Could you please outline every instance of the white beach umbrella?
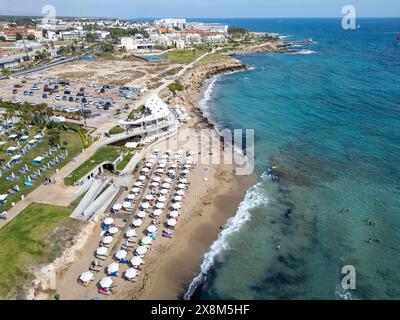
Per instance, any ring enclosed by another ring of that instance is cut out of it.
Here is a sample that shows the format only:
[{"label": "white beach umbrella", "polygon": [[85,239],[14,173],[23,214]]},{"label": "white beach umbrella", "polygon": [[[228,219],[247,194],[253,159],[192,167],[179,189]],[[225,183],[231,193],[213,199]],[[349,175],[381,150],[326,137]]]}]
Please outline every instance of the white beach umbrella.
[{"label": "white beach umbrella", "polygon": [[162,214],[162,210],[158,209],[154,210],[155,211],[151,214],[154,216],[160,216]]},{"label": "white beach umbrella", "polygon": [[185,193],[185,191],[183,190],[179,190],[175,193],[179,196],[183,196]]},{"label": "white beach umbrella", "polygon": [[104,244],[109,244],[113,241],[113,237],[111,236],[107,236],[103,238],[102,241]]},{"label": "white beach umbrella", "polygon": [[151,237],[145,236],[141,241],[141,242],[143,245],[147,245],[151,243],[152,243],[153,239]]},{"label": "white beach umbrella", "polygon": [[178,202],[182,201],[183,197],[178,195],[174,197],[174,201]]},{"label": "white beach umbrella", "polygon": [[114,204],[112,208],[114,212],[115,211],[119,211],[122,207],[122,205],[118,203],[117,203],[115,204]]},{"label": "white beach umbrella", "polygon": [[126,231],[126,237],[131,238],[131,237],[135,237],[136,235],[136,231],[134,229],[130,229]]},{"label": "white beach umbrella", "polygon": [[138,266],[143,263],[143,259],[142,258],[138,256],[134,256],[131,260],[132,267],[133,266]]},{"label": "white beach umbrella", "polygon": [[172,150],[170,149],[168,149],[164,152],[167,154],[171,154],[172,152]]},{"label": "white beach umbrella", "polygon": [[171,211],[169,214],[170,217],[175,218],[179,216],[179,212],[177,211]]},{"label": "white beach umbrella", "polygon": [[159,185],[159,183],[158,182],[154,182],[150,185],[153,187],[158,187]]},{"label": "white beach umbrella", "polygon": [[134,183],[134,186],[137,187],[141,187],[143,185],[142,182],[138,181]]},{"label": "white beach umbrella", "polygon": [[132,225],[136,227],[139,227],[143,222],[143,220],[139,219],[135,219],[132,221]]},{"label": "white beach umbrella", "polygon": [[170,183],[163,183],[162,186],[163,188],[168,189],[172,186],[171,185]]},{"label": "white beach umbrella", "polygon": [[145,199],[150,201],[151,200],[155,199],[154,198],[154,196],[150,194],[149,194],[147,195],[146,195]]},{"label": "white beach umbrella", "polygon": [[83,272],[80,277],[80,280],[84,282],[88,282],[92,280],[94,278],[94,274],[88,271],[87,272]]},{"label": "white beach umbrella", "polygon": [[189,160],[189,161],[193,160],[193,156],[189,156],[185,158],[187,159],[185,160]]},{"label": "white beach umbrella", "polygon": [[149,157],[149,159],[156,159],[157,157],[155,154],[151,154]]},{"label": "white beach umbrella", "polygon": [[182,169],[182,174],[187,175],[189,172],[189,170],[187,169],[183,170]]},{"label": "white beach umbrella", "polygon": [[146,167],[141,170],[141,171],[145,173],[147,173],[151,170],[150,169]]},{"label": "white beach umbrella", "polygon": [[151,162],[147,162],[145,165],[146,167],[151,168],[153,165],[153,163]]},{"label": "white beach umbrella", "polygon": [[181,208],[181,204],[177,202],[173,204],[172,207],[172,208],[176,210]]},{"label": "white beach umbrella", "polygon": [[167,224],[167,225],[172,227],[175,226],[176,226],[177,222],[175,219],[171,218],[172,219],[168,219]]},{"label": "white beach umbrella", "polygon": [[138,255],[144,255],[147,251],[147,247],[143,246],[139,246],[135,251]]},{"label": "white beach umbrella", "polygon": [[160,151],[160,149],[156,148],[151,151],[155,154],[158,154]]},{"label": "white beach umbrella", "polygon": [[185,189],[186,187],[186,185],[182,183],[181,183],[177,185],[177,188],[180,189]]},{"label": "white beach umbrella", "polygon": [[140,192],[140,188],[136,187],[135,187],[130,190],[134,193],[135,193],[135,194]]},{"label": "white beach umbrella", "polygon": [[136,196],[133,194],[128,194],[127,199],[130,200],[134,200]]},{"label": "white beach umbrella", "polygon": [[161,180],[161,178],[157,176],[156,175],[153,179],[153,181],[158,182],[162,181]]},{"label": "white beach umbrella", "polygon": [[132,279],[136,277],[137,275],[137,270],[133,268],[131,268],[127,270],[126,269],[125,276],[127,279]]},{"label": "white beach umbrella", "polygon": [[159,202],[164,202],[168,199],[163,195],[162,195],[157,198]]},{"label": "white beach umbrella", "polygon": [[107,231],[111,234],[115,234],[118,233],[118,228],[116,227],[112,227]]},{"label": "white beach umbrella", "polygon": [[159,163],[158,167],[162,169],[164,169],[166,166],[166,164],[164,163]]},{"label": "white beach umbrella", "polygon": [[144,211],[139,211],[136,215],[137,217],[142,218],[146,217],[147,213]]},{"label": "white beach umbrella", "polygon": [[122,206],[123,206],[123,208],[127,209],[132,208],[132,206],[131,202],[124,202]]},{"label": "white beach umbrella", "polygon": [[160,157],[163,159],[168,159],[169,157],[169,155],[165,154]]},{"label": "white beach umbrella", "polygon": [[188,183],[188,180],[185,178],[181,178],[179,181],[179,182],[184,184]]},{"label": "white beach umbrella", "polygon": [[158,209],[162,209],[166,206],[165,205],[163,202],[159,202],[156,204],[156,208]]},{"label": "white beach umbrella", "polygon": [[113,224],[114,220],[113,218],[107,218],[104,220],[104,224],[107,225],[109,225]]},{"label": "white beach umbrella", "polygon": [[115,255],[117,259],[125,259],[128,253],[127,251],[123,250],[119,250]]},{"label": "white beach umbrella", "polygon": [[176,164],[172,164],[171,167],[173,169],[175,169],[179,166]]},{"label": "white beach umbrella", "polygon": [[189,154],[192,156],[196,154],[194,151],[190,151]]},{"label": "white beach umbrella", "polygon": [[157,173],[162,174],[164,171],[164,169],[160,168],[159,167],[156,171]]},{"label": "white beach umbrella", "polygon": [[183,150],[178,150],[177,149],[176,154],[180,155],[183,154]]},{"label": "white beach umbrella", "polygon": [[169,170],[168,173],[170,175],[175,175],[175,171],[173,170]]},{"label": "white beach umbrella", "polygon": [[165,195],[166,194],[169,192],[167,189],[163,189],[159,191],[161,192],[160,193]]},{"label": "white beach umbrella", "polygon": [[158,228],[154,225],[150,225],[147,229],[148,232],[152,233],[156,231],[157,229]]},{"label": "white beach umbrella", "polygon": [[147,209],[150,208],[150,204],[147,202],[143,202],[141,206],[143,209]]},{"label": "white beach umbrella", "polygon": [[172,182],[172,179],[168,177],[164,179],[164,182],[169,184],[170,183]]},{"label": "white beach umbrella", "polygon": [[107,272],[110,273],[118,272],[119,270],[119,264],[114,262],[115,263],[111,263],[107,268]]},{"label": "white beach umbrella", "polygon": [[147,179],[145,175],[144,177],[143,175],[139,177],[139,180],[144,181]]},{"label": "white beach umbrella", "polygon": [[104,277],[104,279],[103,277],[99,283],[102,288],[106,289],[110,288],[113,284],[113,281],[111,277]]},{"label": "white beach umbrella", "polygon": [[100,256],[107,256],[108,254],[108,249],[105,247],[100,247],[96,250],[96,254]]}]

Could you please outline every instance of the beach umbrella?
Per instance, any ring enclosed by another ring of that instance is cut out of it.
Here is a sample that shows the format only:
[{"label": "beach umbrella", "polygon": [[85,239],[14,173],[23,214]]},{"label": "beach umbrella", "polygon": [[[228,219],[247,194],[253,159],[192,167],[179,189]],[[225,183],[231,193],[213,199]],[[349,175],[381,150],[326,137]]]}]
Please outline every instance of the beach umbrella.
[{"label": "beach umbrella", "polygon": [[113,218],[107,218],[104,220],[104,224],[107,225],[109,225],[113,224],[114,220]]},{"label": "beach umbrella", "polygon": [[171,154],[172,152],[172,150],[168,149],[164,152],[167,154]]},{"label": "beach umbrella", "polygon": [[168,219],[167,224],[167,225],[172,227],[176,226],[177,222],[175,219],[171,218],[172,219]]},{"label": "beach umbrella", "polygon": [[155,171],[158,173],[162,173],[165,171],[163,170],[165,169],[159,168]]},{"label": "beach umbrella", "polygon": [[180,195],[174,197],[174,201],[178,202],[182,201],[183,197],[182,199],[182,196],[178,196]]},{"label": "beach umbrella", "polygon": [[142,218],[146,217],[147,213],[144,211],[139,211],[136,215],[137,217]]},{"label": "beach umbrella", "polygon": [[132,208],[132,206],[131,202],[124,202],[122,206],[123,206],[123,208],[127,209]]},{"label": "beach umbrella", "polygon": [[146,177],[142,175],[142,176],[139,177],[139,180],[144,181],[147,179]]},{"label": "beach umbrella", "polygon": [[104,279],[103,277],[99,283],[102,288],[106,289],[110,288],[113,284],[113,280],[109,277],[104,277]]},{"label": "beach umbrella", "polygon": [[188,183],[188,180],[185,178],[183,178],[179,180],[179,182],[184,184]]},{"label": "beach umbrella", "polygon": [[173,169],[175,169],[179,166],[176,164],[172,164],[171,167]]},{"label": "beach umbrella", "polygon": [[149,159],[156,159],[157,157],[155,154],[151,154],[149,157]]},{"label": "beach umbrella", "polygon": [[189,154],[192,156],[196,154],[194,151],[190,151]]},{"label": "beach umbrella", "polygon": [[80,280],[83,282],[88,282],[92,280],[94,276],[94,274],[88,271],[87,272],[83,272],[80,277]]},{"label": "beach umbrella", "polygon": [[149,162],[148,161],[145,165],[146,167],[151,168],[153,165],[153,163]]},{"label": "beach umbrella", "polygon": [[163,185],[162,183],[162,187],[166,189],[168,189],[172,186],[168,183],[164,183]]},{"label": "beach umbrella", "polygon": [[155,154],[158,154],[160,151],[160,149],[156,148],[155,149],[154,148],[152,152]]},{"label": "beach umbrella", "polygon": [[109,244],[113,241],[113,237],[111,236],[107,236],[103,238],[102,242],[105,244]]},{"label": "beach umbrella", "polygon": [[96,250],[96,254],[100,256],[107,256],[108,254],[108,249],[105,247],[100,247]]},{"label": "beach umbrella", "polygon": [[128,279],[134,279],[132,278],[136,277],[137,274],[137,270],[133,268],[131,268],[127,270],[126,269],[125,276]]},{"label": "beach umbrella", "polygon": [[179,189],[185,189],[186,187],[186,185],[182,183],[180,184],[178,184],[177,187]]},{"label": "beach umbrella", "polygon": [[172,207],[172,208],[176,210],[181,208],[181,204],[177,202],[173,204]]},{"label": "beach umbrella", "polygon": [[159,192],[162,194],[167,194],[168,192],[168,190],[167,189],[163,189]]},{"label": "beach umbrella", "polygon": [[189,172],[189,170],[185,169],[186,170],[182,170],[182,174],[187,175]]},{"label": "beach umbrella", "polygon": [[132,221],[132,225],[136,227],[138,227],[144,222],[140,219],[135,219]]},{"label": "beach umbrella", "polygon": [[157,229],[158,228],[154,225],[150,225],[147,229],[148,232],[152,233],[156,231]]},{"label": "beach umbrella", "polygon": [[146,209],[150,208],[150,204],[147,202],[143,202],[141,206],[142,206],[143,209]]},{"label": "beach umbrella", "polygon": [[166,154],[165,154],[160,157],[163,159],[167,159],[170,157]]},{"label": "beach umbrella", "polygon": [[141,241],[141,242],[143,245],[147,245],[151,243],[152,243],[153,239],[151,237],[145,236]]},{"label": "beach umbrella", "polygon": [[158,182],[162,181],[161,180],[161,178],[157,176],[153,178],[153,181]]},{"label": "beach umbrella", "polygon": [[107,231],[111,234],[115,234],[118,233],[118,228],[116,227],[112,227]]},{"label": "beach umbrella", "polygon": [[154,163],[156,158],[157,157],[153,155],[148,158],[150,159],[147,159],[147,163],[155,164]]},{"label": "beach umbrella", "polygon": [[155,199],[154,198],[154,196],[150,194],[149,194],[147,195],[146,195],[145,199],[150,201],[151,200]]},{"label": "beach umbrella", "polygon": [[129,229],[128,231],[127,229],[126,236],[126,237],[131,238],[131,237],[135,237],[136,235],[136,231],[133,229]]},{"label": "beach umbrella", "polygon": [[183,150],[178,150],[177,149],[176,154],[180,155],[183,154]]},{"label": "beach umbrella", "polygon": [[139,193],[140,192],[140,188],[136,187],[134,187],[134,189],[133,187],[131,191],[134,193]]},{"label": "beach umbrella", "polygon": [[191,165],[187,164],[186,165],[185,163],[184,168],[189,169],[191,168]]},{"label": "beach umbrella", "polygon": [[147,173],[151,170],[150,169],[146,167],[141,170],[141,171],[145,173]]},{"label": "beach umbrella", "polygon": [[107,271],[109,274],[114,273],[119,271],[119,264],[114,262],[115,263],[110,264],[107,268]]},{"label": "beach umbrella", "polygon": [[19,192],[20,190],[19,186],[17,185],[15,185],[15,190]]},{"label": "beach umbrella", "polygon": [[154,187],[158,187],[159,185],[159,183],[158,182],[154,182],[150,185]]},{"label": "beach umbrella", "polygon": [[151,214],[154,216],[160,216],[162,214],[162,210],[158,209],[154,210],[155,211]]},{"label": "beach umbrella", "polygon": [[167,183],[171,183],[172,181],[172,179],[168,177],[164,179],[164,182]]},{"label": "beach umbrella", "polygon": [[183,190],[179,190],[175,193],[179,196],[183,196],[185,193],[185,191]]},{"label": "beach umbrella", "polygon": [[163,195],[162,195],[158,197],[158,201],[160,202],[164,202],[168,199]]},{"label": "beach umbrella", "polygon": [[131,260],[132,267],[133,266],[140,266],[142,264],[143,260],[142,258],[138,256],[134,256]]},{"label": "beach umbrella", "polygon": [[193,156],[189,156],[185,158],[187,159],[185,160],[189,160],[189,161],[193,160]]},{"label": "beach umbrella", "polygon": [[137,187],[141,187],[142,185],[143,184],[139,181],[135,182],[134,186]]},{"label": "beach umbrella", "polygon": [[147,247],[144,246],[140,246],[135,250],[138,255],[144,255],[147,251]]},{"label": "beach umbrella", "polygon": [[128,194],[127,199],[130,200],[134,200],[135,199],[135,195],[133,194]]},{"label": "beach umbrella", "polygon": [[162,202],[158,202],[156,205],[156,208],[161,209],[163,209],[165,206],[166,205]]},{"label": "beach umbrella", "polygon": [[173,170],[169,170],[168,173],[170,175],[175,175],[175,171]]},{"label": "beach umbrella", "polygon": [[122,205],[118,203],[117,203],[115,204],[114,204],[112,208],[114,212],[115,211],[119,211],[122,207]]},{"label": "beach umbrella", "polygon": [[159,168],[164,169],[166,166],[166,164],[164,163],[160,163],[158,166]]},{"label": "beach umbrella", "polygon": [[175,218],[179,216],[179,215],[178,211],[171,211],[169,214],[170,217]]},{"label": "beach umbrella", "polygon": [[116,253],[115,257],[116,255],[116,258],[120,260],[125,259],[128,253],[128,252],[124,250],[120,250]]}]

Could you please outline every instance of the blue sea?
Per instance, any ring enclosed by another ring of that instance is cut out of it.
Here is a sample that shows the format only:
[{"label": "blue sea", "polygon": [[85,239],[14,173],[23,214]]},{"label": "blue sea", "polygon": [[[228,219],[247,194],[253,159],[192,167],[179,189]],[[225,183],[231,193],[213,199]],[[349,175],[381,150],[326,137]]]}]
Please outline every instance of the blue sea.
[{"label": "blue sea", "polygon": [[[316,43],[298,48],[299,54],[254,53],[236,57],[252,68],[246,71],[219,76],[212,81],[201,104],[209,117],[220,128],[251,128],[255,130],[255,148],[257,184],[251,188],[229,224],[207,253],[201,267],[202,273],[193,281],[185,297],[195,299],[400,299],[400,209],[400,42],[396,39],[400,32],[400,19],[357,19],[357,30],[342,30],[340,19],[230,19],[207,21],[220,22],[257,31],[277,33],[289,41],[312,39]],[[342,289],[342,266],[353,265],[356,271],[356,289]]]}]

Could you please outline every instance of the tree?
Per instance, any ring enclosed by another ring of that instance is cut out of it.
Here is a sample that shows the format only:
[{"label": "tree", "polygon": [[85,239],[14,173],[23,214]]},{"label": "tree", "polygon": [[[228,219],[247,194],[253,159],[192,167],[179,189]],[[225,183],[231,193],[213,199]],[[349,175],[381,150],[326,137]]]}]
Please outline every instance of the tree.
[{"label": "tree", "polygon": [[3,76],[8,77],[11,75],[11,70],[9,69],[4,69],[2,72]]},{"label": "tree", "polygon": [[64,140],[63,143],[64,148],[66,149],[67,145],[68,145],[68,141],[66,140]]},{"label": "tree", "polygon": [[5,36],[0,36],[0,41],[6,41],[6,40]]},{"label": "tree", "polygon": [[16,40],[22,40],[23,38],[21,34],[20,33],[16,33]]},{"label": "tree", "polygon": [[36,39],[35,35],[31,34],[30,33],[27,37],[27,40],[35,40]]},{"label": "tree", "polygon": [[86,36],[86,38],[87,42],[92,43],[94,43],[96,40],[96,35],[93,33],[88,33]]}]

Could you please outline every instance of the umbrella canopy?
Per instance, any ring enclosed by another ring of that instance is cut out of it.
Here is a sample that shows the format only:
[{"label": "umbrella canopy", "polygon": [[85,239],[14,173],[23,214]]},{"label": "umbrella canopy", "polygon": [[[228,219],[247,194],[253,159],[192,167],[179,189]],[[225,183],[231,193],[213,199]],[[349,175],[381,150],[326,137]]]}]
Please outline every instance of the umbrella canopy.
[{"label": "umbrella canopy", "polygon": [[175,193],[179,196],[183,196],[185,194],[184,190],[179,190]]},{"label": "umbrella canopy", "polygon": [[141,206],[142,206],[142,208],[146,209],[150,208],[150,204],[147,202],[143,202]]},{"label": "umbrella canopy", "polygon": [[164,168],[166,167],[166,164],[164,163],[159,163],[159,168],[163,169]]},{"label": "umbrella canopy", "polygon": [[145,165],[146,167],[151,168],[153,165],[153,163],[151,162],[147,162]]},{"label": "umbrella canopy", "polygon": [[123,208],[127,209],[132,208],[132,206],[131,202],[124,202],[122,206],[123,206]]},{"label": "umbrella canopy", "polygon": [[154,196],[150,194],[149,194],[147,195],[146,195],[145,199],[150,201],[151,200],[155,199],[154,198]]},{"label": "umbrella canopy", "polygon": [[181,198],[183,197],[178,195],[174,197],[174,201],[178,202],[182,201],[183,198]]},{"label": "umbrella canopy", "polygon": [[155,154],[158,154],[160,151],[160,149],[156,148],[151,151]]},{"label": "umbrella canopy", "polygon": [[136,231],[133,229],[129,229],[128,231],[127,229],[126,235],[128,238],[135,237],[136,235]]},{"label": "umbrella canopy", "polygon": [[147,173],[151,170],[150,169],[146,167],[141,170],[141,171],[145,173]]},{"label": "umbrella canopy", "polygon": [[104,277],[99,283],[101,287],[105,289],[109,288],[113,285],[113,281],[112,278],[108,277]]},{"label": "umbrella canopy", "polygon": [[107,231],[111,234],[116,234],[118,232],[118,228],[116,227],[112,227]]},{"label": "umbrella canopy", "polygon": [[114,210],[112,211],[117,211],[121,209],[122,207],[122,205],[118,203],[114,204],[112,208]]},{"label": "umbrella canopy", "polygon": [[186,178],[183,178],[178,181],[181,183],[186,184],[188,181]]},{"label": "umbrella canopy", "polygon": [[162,173],[165,171],[163,170],[165,169],[159,168],[155,171],[158,173]]},{"label": "umbrella canopy", "polygon": [[168,219],[167,224],[169,226],[176,226],[177,222],[175,219],[171,218],[172,219]]},{"label": "umbrella canopy", "polygon": [[134,256],[131,260],[132,267],[133,266],[138,266],[143,263],[143,259],[142,258],[138,256]]},{"label": "umbrella canopy", "polygon": [[142,185],[143,184],[139,181],[138,181],[134,183],[134,186],[137,187],[141,187]]},{"label": "umbrella canopy", "polygon": [[94,274],[88,271],[87,272],[83,272],[80,277],[80,280],[84,282],[88,282],[92,280],[94,278]]},{"label": "umbrella canopy", "polygon": [[170,217],[175,218],[179,216],[179,212],[177,211],[171,211],[169,214]]},{"label": "umbrella canopy", "polygon": [[139,227],[143,222],[143,220],[139,219],[135,219],[134,221],[133,219],[132,225],[136,227]]},{"label": "umbrella canopy", "polygon": [[139,211],[136,215],[138,216],[136,217],[142,218],[146,217],[147,213],[144,211]]},{"label": "umbrella canopy", "polygon": [[182,183],[181,183],[177,185],[177,188],[180,189],[185,189],[186,187],[186,185]]},{"label": "umbrella canopy", "polygon": [[113,237],[111,236],[106,236],[108,237],[104,237],[102,241],[104,244],[109,244],[113,241]]},{"label": "umbrella canopy", "polygon": [[158,228],[154,225],[150,225],[147,229],[147,231],[152,233],[156,231],[157,229]]},{"label": "umbrella canopy", "polygon": [[110,264],[107,268],[107,272],[110,273],[118,272],[119,270],[119,264],[114,262],[115,263]]},{"label": "umbrella canopy", "polygon": [[156,159],[157,157],[155,154],[151,154],[149,157],[149,159]]},{"label": "umbrella canopy", "polygon": [[179,166],[178,165],[174,163],[174,164],[171,165],[172,170],[173,169],[175,169]]},{"label": "umbrella canopy", "polygon": [[158,209],[154,210],[154,212],[152,214],[155,216],[160,216],[162,214],[162,210]]},{"label": "umbrella canopy", "polygon": [[162,184],[162,187],[166,189],[168,189],[172,186],[171,185],[170,183],[166,183]]},{"label": "umbrella canopy", "polygon": [[116,259],[117,258],[121,260],[121,259],[125,259],[128,253],[128,252],[124,250],[120,250],[116,253],[115,257],[116,255]]},{"label": "umbrella canopy", "polygon": [[169,184],[170,183],[172,182],[172,179],[168,177],[164,179],[164,182]]},{"label": "umbrella canopy", "polygon": [[188,169],[184,169],[186,170],[182,170],[182,173],[186,175],[190,172],[189,171]]},{"label": "umbrella canopy", "polygon": [[146,177],[142,175],[142,176],[139,177],[139,180],[144,181],[147,179]]},{"label": "umbrella canopy", "polygon": [[162,181],[161,180],[161,178],[156,176],[156,177],[153,178],[153,181],[158,182]]},{"label": "umbrella canopy", "polygon": [[134,193],[139,193],[140,192],[140,188],[138,187],[134,187],[134,189],[133,187],[131,191]]},{"label": "umbrella canopy", "polygon": [[156,205],[157,208],[159,209],[163,209],[165,206],[166,205],[162,202],[158,202]]},{"label": "umbrella canopy", "polygon": [[132,278],[136,277],[137,273],[137,270],[133,268],[128,269],[125,273],[125,277],[128,279],[134,279]]},{"label": "umbrella canopy", "polygon": [[168,199],[163,195],[162,195],[157,198],[159,202],[164,202]]},{"label": "umbrella canopy", "polygon": [[175,203],[171,206],[175,209],[176,209],[176,210],[181,208],[181,204],[179,203]]},{"label": "umbrella canopy", "polygon": [[112,218],[107,218],[104,220],[104,224],[107,225],[111,225],[114,221],[114,219]]},{"label": "umbrella canopy", "polygon": [[105,247],[100,247],[96,250],[96,254],[101,256],[105,256],[108,255],[108,249]]},{"label": "umbrella canopy", "polygon": [[158,182],[154,182],[150,185],[154,187],[158,187],[159,185],[159,183]]},{"label": "umbrella canopy", "polygon": [[191,165],[190,164],[186,164],[185,163],[184,168],[189,169],[191,168]]},{"label": "umbrella canopy", "polygon": [[135,250],[138,255],[144,255],[147,251],[147,247],[144,246],[140,246]]},{"label": "umbrella canopy", "polygon": [[151,237],[145,236],[141,241],[142,244],[146,245],[152,243],[153,239]]},{"label": "umbrella canopy", "polygon": [[185,158],[187,159],[185,160],[193,160],[193,156],[189,156]]},{"label": "umbrella canopy", "polygon": [[175,171],[173,170],[169,170],[168,173],[170,175],[175,175]]},{"label": "umbrella canopy", "polygon": [[159,191],[161,192],[160,193],[165,195],[166,194],[169,192],[167,189],[163,189]]},{"label": "umbrella canopy", "polygon": [[[128,194],[127,199],[130,200],[134,200],[136,196],[133,194]],[[140,190],[139,188],[138,192]]]},{"label": "umbrella canopy", "polygon": [[163,159],[168,159],[169,157],[169,155],[165,154],[160,157]]}]

